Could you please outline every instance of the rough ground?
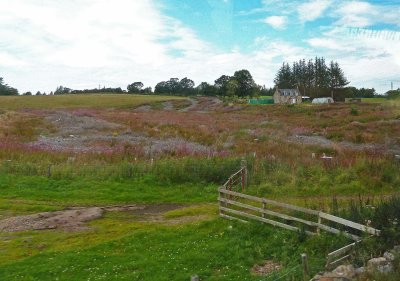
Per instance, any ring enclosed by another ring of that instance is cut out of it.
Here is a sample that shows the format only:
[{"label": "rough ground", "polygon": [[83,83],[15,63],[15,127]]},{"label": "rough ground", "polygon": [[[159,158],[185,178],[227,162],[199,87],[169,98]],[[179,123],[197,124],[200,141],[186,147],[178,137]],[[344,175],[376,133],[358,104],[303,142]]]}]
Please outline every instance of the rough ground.
[{"label": "rough ground", "polygon": [[96,207],[91,208],[77,209],[52,212],[38,213],[38,214],[23,216],[19,216],[6,219],[0,221],[0,231],[7,232],[16,232],[30,230],[60,229],[71,231],[83,230],[87,228],[85,222],[100,218],[103,214],[104,209]]},{"label": "rough ground", "polygon": [[322,136],[313,136],[299,135],[295,135],[288,138],[288,141],[302,144],[307,145],[315,145],[328,148],[335,148],[340,147],[345,149],[356,150],[364,150],[385,151],[388,153],[396,154],[400,154],[400,146],[391,144],[387,146],[382,144],[376,144],[372,143],[362,144],[347,142],[335,142],[328,139]]},{"label": "rough ground", "polygon": [[80,112],[51,111],[40,114],[45,114],[45,120],[55,128],[55,132],[48,135],[40,135],[36,141],[29,143],[30,146],[47,150],[81,152],[102,152],[122,150],[126,144],[139,147],[143,149],[143,153],[148,156],[155,156],[159,154],[170,153],[183,150],[192,152],[194,154],[210,155],[214,152],[213,148],[194,142],[189,141],[179,138],[170,138],[160,139],[149,137],[141,133],[133,132],[122,125],[106,121],[92,116],[84,115]]},{"label": "rough ground", "polygon": [[132,205],[114,206],[98,207],[74,208],[61,211],[49,212],[45,212],[36,214],[12,217],[6,219],[0,220],[0,232],[15,232],[33,230],[38,230],[57,229],[67,231],[81,231],[89,228],[86,223],[93,220],[101,218],[105,212],[126,212],[132,215],[132,219],[136,221],[173,224],[177,224],[205,219],[206,215],[188,216],[184,216],[170,219],[166,219],[164,215],[166,212],[183,208],[186,206],[175,204],[157,204],[155,205]]},{"label": "rough ground", "polygon": [[251,273],[255,275],[260,275],[262,276],[267,275],[275,271],[280,271],[278,270],[282,269],[282,265],[279,264],[272,261],[266,260],[263,264],[259,265],[254,265],[252,269],[251,268]]}]

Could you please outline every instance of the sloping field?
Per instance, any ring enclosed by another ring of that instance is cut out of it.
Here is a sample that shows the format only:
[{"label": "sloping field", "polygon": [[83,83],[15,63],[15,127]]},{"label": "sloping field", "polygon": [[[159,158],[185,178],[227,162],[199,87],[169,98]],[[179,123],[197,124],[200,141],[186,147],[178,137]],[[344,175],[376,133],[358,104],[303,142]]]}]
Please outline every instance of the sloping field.
[{"label": "sloping field", "polygon": [[165,96],[153,96],[126,94],[86,94],[84,95],[67,95],[45,96],[7,96],[0,97],[0,109],[14,110],[25,109],[43,109],[66,108],[111,108],[115,107],[120,108],[127,108],[155,102],[160,102],[170,100],[174,100],[185,99],[185,98]]}]

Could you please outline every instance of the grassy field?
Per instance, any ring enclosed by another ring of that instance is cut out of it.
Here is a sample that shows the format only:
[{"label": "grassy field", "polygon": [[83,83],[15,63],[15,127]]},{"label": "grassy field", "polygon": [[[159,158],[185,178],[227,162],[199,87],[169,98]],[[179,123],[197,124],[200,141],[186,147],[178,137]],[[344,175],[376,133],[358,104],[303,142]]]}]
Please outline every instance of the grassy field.
[{"label": "grassy field", "polygon": [[4,96],[0,97],[0,109],[7,110],[32,109],[43,109],[66,108],[114,108],[112,107],[121,108],[127,108],[150,103],[176,99],[176,100],[185,98],[165,96],[131,95],[133,94],[87,94],[85,95],[66,95],[44,96]]},{"label": "grassy field", "polygon": [[[125,95],[100,95],[72,96],[4,97],[0,99],[0,221],[22,215],[61,210],[73,207],[129,205],[166,206],[176,205],[180,208],[145,216],[129,211],[105,211],[104,217],[88,222],[86,230],[74,231],[58,229],[11,232],[0,231],[0,280],[189,280],[191,274],[198,274],[204,280],[275,280],[284,276],[298,280],[302,277],[299,255],[305,251],[309,256],[313,273],[322,270],[326,253],[350,242],[339,236],[323,235],[310,237],[258,224],[242,224],[218,218],[217,189],[238,168],[244,158],[249,168],[247,193],[328,212],[344,210],[355,201],[375,205],[399,193],[400,179],[399,166],[394,157],[400,147],[399,105],[397,101],[354,104],[278,106],[262,106],[234,105],[211,98],[180,99],[170,97]],[[252,266],[271,260],[283,268],[262,278],[251,273]],[[365,216],[351,217],[364,223]],[[333,157],[330,161],[321,158],[324,154]]]}]

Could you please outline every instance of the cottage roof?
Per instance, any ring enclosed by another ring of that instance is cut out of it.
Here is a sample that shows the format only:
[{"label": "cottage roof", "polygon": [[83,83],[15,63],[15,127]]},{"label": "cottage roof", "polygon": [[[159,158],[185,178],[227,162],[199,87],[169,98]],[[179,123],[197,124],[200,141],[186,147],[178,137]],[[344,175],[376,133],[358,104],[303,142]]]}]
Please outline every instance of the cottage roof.
[{"label": "cottage roof", "polygon": [[299,96],[300,94],[299,90],[297,89],[279,89],[277,90],[279,94],[279,95],[284,96]]}]

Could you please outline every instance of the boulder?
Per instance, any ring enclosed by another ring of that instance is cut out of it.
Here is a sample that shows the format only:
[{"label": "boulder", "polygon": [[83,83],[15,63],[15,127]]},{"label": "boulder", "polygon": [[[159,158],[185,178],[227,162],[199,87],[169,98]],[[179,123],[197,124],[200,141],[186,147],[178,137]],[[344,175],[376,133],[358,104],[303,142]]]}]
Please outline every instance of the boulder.
[{"label": "boulder", "polygon": [[389,252],[385,252],[383,256],[385,259],[386,257],[386,260],[391,262],[395,260],[395,255],[393,253]]},{"label": "boulder", "polygon": [[374,270],[381,266],[385,265],[387,262],[386,258],[382,257],[377,257],[379,258],[374,258],[370,259],[367,263],[367,269],[370,270]]},{"label": "boulder", "polygon": [[356,269],[355,268],[355,272],[356,276],[363,275],[366,271],[365,267],[361,267]]},{"label": "boulder", "polygon": [[353,266],[354,265],[341,265],[331,272],[341,277],[345,277],[351,279],[356,275],[355,270]]}]

